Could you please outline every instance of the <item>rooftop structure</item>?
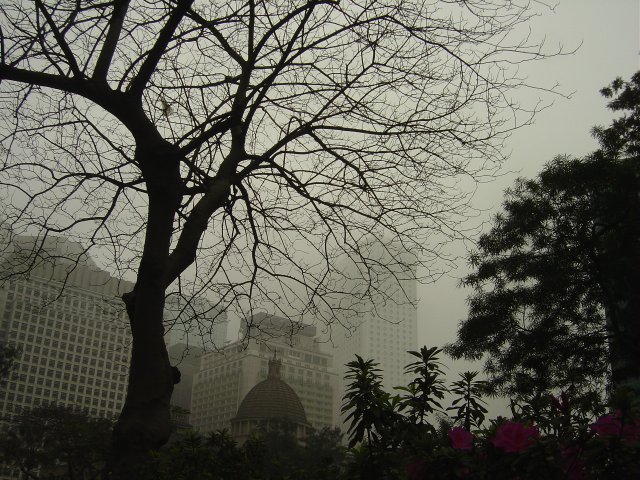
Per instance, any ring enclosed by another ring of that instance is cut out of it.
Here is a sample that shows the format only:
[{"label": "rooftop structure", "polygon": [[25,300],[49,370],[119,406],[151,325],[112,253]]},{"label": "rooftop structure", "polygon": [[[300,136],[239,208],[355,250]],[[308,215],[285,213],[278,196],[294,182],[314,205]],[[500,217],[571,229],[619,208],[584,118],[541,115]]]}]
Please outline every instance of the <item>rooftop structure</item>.
[{"label": "rooftop structure", "polygon": [[223,347],[227,339],[228,319],[226,313],[219,308],[215,303],[203,297],[186,298],[176,294],[171,294],[166,297],[165,308],[165,340],[168,346],[181,344],[198,347],[205,351],[214,351]]},{"label": "rooftop structure", "polygon": [[258,327],[267,318],[261,329],[267,338],[246,337],[227,346],[219,352],[207,353],[201,357],[200,369],[194,377],[191,408],[191,422],[198,431],[205,432],[231,428],[231,419],[235,417],[242,401],[253,387],[268,376],[268,363],[275,350],[280,362],[280,378],[289,385],[300,399],[309,423],[316,428],[336,426],[334,407],[337,378],[332,368],[332,357],[320,350],[314,334],[316,329],[297,324],[292,327],[293,334],[277,334],[277,330],[265,331],[279,325],[291,327],[289,320],[262,314],[244,322],[241,331],[246,332]]},{"label": "rooftop structure", "polygon": [[308,422],[302,402],[291,386],[280,378],[281,360],[276,359],[276,355],[274,351],[274,357],[269,360],[269,368],[267,378],[254,386],[243,399],[239,407],[236,415],[231,421],[231,434],[235,440],[241,443],[256,430],[261,428],[270,429],[278,429],[290,432],[301,442],[305,439],[311,428]]}]

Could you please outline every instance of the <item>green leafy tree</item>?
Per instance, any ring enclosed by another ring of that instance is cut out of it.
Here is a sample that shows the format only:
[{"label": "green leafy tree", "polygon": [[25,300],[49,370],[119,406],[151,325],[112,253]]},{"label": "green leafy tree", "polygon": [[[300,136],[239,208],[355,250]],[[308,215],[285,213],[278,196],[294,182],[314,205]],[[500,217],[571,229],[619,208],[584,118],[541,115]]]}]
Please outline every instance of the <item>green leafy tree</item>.
[{"label": "green leafy tree", "polygon": [[345,457],[345,449],[341,444],[342,434],[336,429],[324,429],[312,432],[306,439],[304,444],[299,443],[289,432],[281,429],[270,429],[254,432],[241,447],[224,431],[213,432],[206,438],[192,431],[182,439],[155,452],[151,463],[143,467],[136,476],[141,480],[320,480],[340,477]]},{"label": "green leafy tree", "polygon": [[243,445],[243,449],[247,458],[252,457],[251,450],[261,450],[261,461],[251,467],[256,472],[252,476],[262,479],[279,480],[283,478],[293,480],[323,480],[329,478],[339,478],[342,470],[342,464],[345,458],[345,448],[341,445],[342,435],[338,429],[331,429],[327,428],[311,432],[305,439],[304,443],[299,443],[291,433],[281,429],[269,429],[256,432],[251,440]]},{"label": "green leafy tree", "polygon": [[593,129],[602,148],[586,158],[557,157],[533,180],[520,179],[505,195],[504,212],[494,219],[492,230],[480,238],[477,251],[471,254],[470,261],[473,271],[462,283],[475,289],[469,300],[469,314],[459,327],[457,341],[446,349],[452,356],[476,359],[486,357],[485,369],[493,386],[505,394],[517,397],[542,398],[551,390],[565,390],[571,399],[595,406],[610,378],[616,387],[624,384],[637,385],[640,378],[640,321],[640,195],[640,160],[638,156],[640,113],[640,73],[627,83],[617,80],[602,94],[614,98],[608,107],[625,114],[610,127]]},{"label": "green leafy tree", "polygon": [[612,380],[615,387],[631,387],[640,398],[640,354],[638,350],[640,337],[640,254],[640,70],[627,82],[618,79],[600,92],[607,98],[612,98],[608,105],[611,110],[625,112],[607,128],[596,127],[593,132],[602,147],[593,155],[595,162],[604,168],[612,170],[611,175],[605,175],[606,182],[593,197],[594,208],[597,213],[595,226],[597,239],[594,258],[597,271],[597,279],[602,288],[606,322],[606,330],[609,343],[609,356]]},{"label": "green leafy tree", "polygon": [[393,472],[397,469],[395,449],[402,440],[402,434],[406,425],[403,418],[398,411],[399,403],[397,396],[392,396],[382,388],[382,378],[378,363],[370,359],[366,361],[356,354],[356,360],[347,363],[348,371],[344,378],[350,381],[343,398],[342,412],[348,414],[344,422],[349,424],[348,430],[349,440],[348,445],[352,450],[352,461],[347,473],[348,478],[357,475],[362,479],[376,479],[393,478]]},{"label": "green leafy tree", "polygon": [[346,449],[342,444],[342,439],[343,435],[339,428],[324,428],[313,432],[305,439],[305,444],[301,458],[301,468],[305,473],[303,479],[315,480],[334,479],[339,479],[343,471],[346,458]]},{"label": "green leafy tree", "polygon": [[[175,378],[164,343],[163,307],[168,292],[190,298],[194,293],[220,300],[220,308],[246,313],[270,303],[276,311],[323,314],[328,325],[348,307],[326,300],[342,292],[334,257],[344,254],[360,265],[367,295],[387,294],[384,274],[408,275],[404,258],[394,265],[380,265],[360,248],[367,233],[385,233],[409,251],[422,251],[425,267],[438,255],[438,247],[424,248],[432,232],[456,237],[456,226],[464,217],[467,192],[455,190],[459,180],[490,174],[503,159],[499,143],[521,118],[509,91],[522,85],[520,77],[503,74],[515,62],[544,57],[539,44],[515,38],[514,29],[534,15],[533,2],[506,0],[469,0],[443,3],[439,0],[232,0],[226,1],[162,0],[150,3],[125,0],[104,1],[3,0],[0,12],[0,186],[2,197],[16,200],[1,207],[13,234],[36,234],[38,246],[55,234],[77,239],[120,274],[136,279],[134,288],[122,296],[131,325],[132,353],[127,396],[114,431],[114,469],[134,465],[167,441],[171,432],[170,401]],[[19,265],[21,272],[43,259],[36,247],[33,258]]]},{"label": "green leafy tree", "polygon": [[18,468],[26,478],[41,479],[77,479],[88,480],[102,478],[108,455],[111,438],[112,420],[92,417],[82,410],[58,405],[44,405],[22,412],[15,417],[10,425],[5,426],[0,437],[0,449],[4,464]]},{"label": "green leafy tree", "polygon": [[226,431],[211,432],[206,438],[195,432],[188,432],[177,441],[166,446],[153,454],[153,460],[148,464],[140,465],[135,477],[141,480],[241,480],[260,477],[251,475],[259,470],[263,455],[258,455],[254,448],[252,455],[248,458],[244,450],[239,447]]}]

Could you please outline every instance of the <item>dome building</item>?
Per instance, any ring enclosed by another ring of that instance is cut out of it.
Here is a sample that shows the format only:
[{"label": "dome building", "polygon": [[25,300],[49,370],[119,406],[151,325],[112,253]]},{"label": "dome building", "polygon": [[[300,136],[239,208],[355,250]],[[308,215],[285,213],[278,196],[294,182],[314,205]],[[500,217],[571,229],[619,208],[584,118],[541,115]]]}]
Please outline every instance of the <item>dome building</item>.
[{"label": "dome building", "polygon": [[316,326],[264,313],[258,313],[241,321],[240,339],[216,351],[205,353],[200,357],[199,369],[194,376],[190,410],[190,422],[200,434],[226,429],[231,432],[231,420],[235,418],[242,402],[252,388],[268,377],[269,361],[277,350],[277,360],[282,363],[279,369],[279,378],[292,388],[303,405],[307,423],[315,429],[336,427],[337,423],[334,407],[338,381],[333,365],[333,356],[320,349],[321,343],[316,336]]},{"label": "dome building", "polygon": [[304,441],[312,427],[308,422],[302,402],[291,386],[280,378],[281,360],[275,358],[275,354],[269,361],[268,377],[254,386],[247,394],[242,401],[235,417],[231,421],[231,435],[240,445],[255,431],[259,429],[276,429],[290,432],[299,441]]}]

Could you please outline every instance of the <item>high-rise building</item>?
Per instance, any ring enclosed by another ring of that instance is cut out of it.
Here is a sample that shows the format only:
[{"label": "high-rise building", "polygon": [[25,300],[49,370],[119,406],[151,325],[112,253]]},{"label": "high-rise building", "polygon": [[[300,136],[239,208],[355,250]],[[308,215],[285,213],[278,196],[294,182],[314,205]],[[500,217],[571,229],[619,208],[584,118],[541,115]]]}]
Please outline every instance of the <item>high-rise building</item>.
[{"label": "high-rise building", "polygon": [[133,287],[131,283],[119,280],[99,268],[83,251],[80,245],[67,239],[51,237],[42,242],[30,237],[18,237],[0,264],[2,275],[12,272],[17,273],[28,267],[28,274],[13,277],[0,286],[0,342],[20,346],[21,353],[13,373],[0,389],[0,417],[9,419],[20,410],[51,402],[82,407],[95,416],[113,416],[118,414],[123,404],[127,386],[131,339],[129,325],[123,303],[118,297]]},{"label": "high-rise building", "polygon": [[198,347],[205,351],[214,351],[223,347],[227,338],[228,321],[226,312],[205,297],[196,297],[188,298],[174,293],[167,296],[165,304],[165,339],[167,346],[180,344]]},{"label": "high-rise building", "polygon": [[171,364],[177,367],[180,371],[180,382],[174,385],[171,401],[172,407],[177,407],[182,410],[182,420],[188,423],[190,418],[190,411],[194,376],[198,372],[200,363],[200,358],[204,352],[201,347],[187,345],[182,343],[167,346]]},{"label": "high-rise building", "polygon": [[205,298],[200,297],[189,299],[176,295],[169,295],[166,300],[165,307],[165,339],[171,364],[175,366],[180,370],[181,376],[180,382],[174,386],[171,402],[172,407],[178,407],[180,410],[173,409],[172,413],[174,420],[180,415],[180,421],[187,425],[191,419],[190,410],[194,375],[199,371],[200,357],[206,352],[219,351],[226,344],[228,321],[226,313]]},{"label": "high-rise building", "polygon": [[201,357],[200,369],[194,378],[191,407],[191,423],[198,431],[205,432],[230,428],[242,400],[255,385],[267,378],[269,359],[275,354],[282,363],[280,377],[292,387],[302,402],[309,423],[316,428],[337,425],[333,407],[337,381],[336,375],[332,368],[332,356],[319,350],[315,326],[299,324],[273,315],[259,314],[252,317],[249,322],[244,318],[241,328],[242,340],[229,344],[219,352],[207,353]]},{"label": "high-rise building", "polygon": [[[346,259],[337,260],[344,279],[342,287],[344,293],[330,300],[350,313],[340,316],[331,327],[331,336],[324,349],[332,353],[339,383],[336,398],[335,411],[339,416],[343,398],[348,382],[344,377],[347,369],[345,365],[359,355],[365,360],[372,359],[378,362],[383,376],[383,386],[387,392],[393,393],[393,387],[406,385],[408,380],[403,368],[414,359],[406,352],[417,348],[417,287],[415,262],[410,254],[382,241],[373,240],[367,245],[363,245],[363,254],[368,264]],[[373,278],[372,284],[365,276]]]}]

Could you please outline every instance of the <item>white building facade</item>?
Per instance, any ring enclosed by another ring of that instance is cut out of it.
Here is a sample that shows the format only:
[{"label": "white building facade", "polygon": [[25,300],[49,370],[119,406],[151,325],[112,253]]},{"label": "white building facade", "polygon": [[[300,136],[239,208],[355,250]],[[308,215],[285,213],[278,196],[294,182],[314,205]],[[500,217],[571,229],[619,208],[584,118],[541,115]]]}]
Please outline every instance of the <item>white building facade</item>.
[{"label": "white building facade", "polygon": [[[130,283],[118,280],[98,268],[86,254],[80,255],[77,261],[71,261],[71,252],[77,253],[81,247],[76,243],[60,238],[50,238],[41,248],[43,257],[34,264],[28,275],[12,278],[0,287],[0,342],[18,346],[22,350],[15,369],[0,390],[0,414],[6,421],[22,410],[48,403],[82,407],[95,416],[111,417],[118,414],[123,404],[127,387],[131,340],[129,325],[120,295],[134,286]],[[22,261],[20,248],[28,248],[30,241],[27,236],[17,241],[18,248],[4,258],[0,266],[5,274],[8,269],[16,270]]]}]

